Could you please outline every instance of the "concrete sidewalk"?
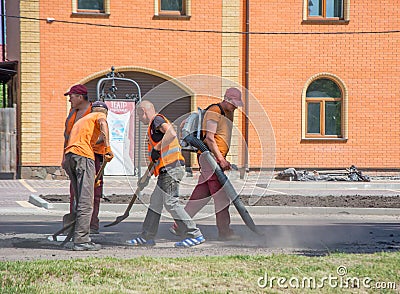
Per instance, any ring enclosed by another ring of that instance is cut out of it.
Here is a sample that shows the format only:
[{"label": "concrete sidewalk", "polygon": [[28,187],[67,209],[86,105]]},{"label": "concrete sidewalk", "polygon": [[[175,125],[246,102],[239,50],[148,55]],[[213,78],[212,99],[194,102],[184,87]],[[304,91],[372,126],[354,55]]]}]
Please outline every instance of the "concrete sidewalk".
[{"label": "concrete sidewalk", "polygon": [[[324,181],[286,181],[271,179],[270,175],[259,173],[247,173],[244,179],[239,179],[239,172],[230,172],[228,176],[236,191],[241,195],[248,195],[261,196],[286,194],[289,195],[322,196],[327,195],[379,195],[396,196],[400,195],[400,180],[377,180],[369,182]],[[15,188],[14,193],[18,193],[19,189],[26,190],[36,195],[69,195],[69,180],[22,180],[8,180],[0,181],[0,189]],[[137,177],[131,176],[104,176],[104,195],[108,197],[115,195],[132,195],[136,189]],[[185,176],[180,186],[180,196],[189,196],[198,182],[198,172],[195,172],[192,177]],[[156,183],[156,179],[153,176],[148,185],[144,190],[143,193],[151,193]]]}]

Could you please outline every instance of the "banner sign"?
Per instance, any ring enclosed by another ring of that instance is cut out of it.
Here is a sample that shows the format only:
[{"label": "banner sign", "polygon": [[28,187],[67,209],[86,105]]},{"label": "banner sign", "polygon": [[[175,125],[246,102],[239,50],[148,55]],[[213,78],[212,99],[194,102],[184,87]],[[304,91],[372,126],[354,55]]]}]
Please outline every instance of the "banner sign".
[{"label": "banner sign", "polygon": [[119,100],[115,101],[111,100],[105,101],[109,109],[108,112],[107,120],[109,128],[111,148],[114,154],[113,160],[107,164],[104,173],[106,175],[135,175],[134,159],[135,149],[134,145],[135,131],[135,102],[131,101],[123,101]]}]

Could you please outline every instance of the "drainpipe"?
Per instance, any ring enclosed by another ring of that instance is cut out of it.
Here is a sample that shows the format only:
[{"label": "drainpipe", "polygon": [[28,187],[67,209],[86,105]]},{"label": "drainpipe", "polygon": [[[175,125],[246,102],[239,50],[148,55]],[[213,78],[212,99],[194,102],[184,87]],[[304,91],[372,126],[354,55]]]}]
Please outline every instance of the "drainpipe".
[{"label": "drainpipe", "polygon": [[5,61],[6,59],[6,52],[5,48],[6,42],[5,25],[6,27],[5,20],[5,0],[1,0],[1,13],[2,11],[1,21],[2,47],[2,61]]},{"label": "drainpipe", "polygon": [[[1,15],[2,13],[1,20],[1,26],[2,46],[2,61],[3,63],[6,59],[6,52],[5,48],[6,44],[5,23],[5,0],[1,0]],[[3,108],[5,108],[7,106],[6,102],[6,84],[7,83],[3,82],[2,83]]]},{"label": "drainpipe", "polygon": [[249,26],[250,26],[249,22],[249,18],[250,0],[245,1],[246,6],[245,11],[246,9],[245,18],[245,73],[245,127],[245,145],[244,164],[245,172],[249,171],[248,145],[249,121],[249,65]]}]

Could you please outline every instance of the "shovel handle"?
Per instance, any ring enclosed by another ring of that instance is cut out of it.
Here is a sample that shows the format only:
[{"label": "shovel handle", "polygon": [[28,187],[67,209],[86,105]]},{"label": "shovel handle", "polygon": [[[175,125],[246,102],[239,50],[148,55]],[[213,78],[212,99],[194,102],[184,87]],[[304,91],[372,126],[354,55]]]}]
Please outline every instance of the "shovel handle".
[{"label": "shovel handle", "polygon": [[94,183],[95,181],[95,185],[96,185],[103,173],[106,165],[107,163],[108,162],[104,160],[102,164],[100,169],[96,175],[95,179]]},{"label": "shovel handle", "polygon": [[53,241],[56,241],[57,240],[57,236],[64,232],[65,231],[69,229],[75,224],[75,220],[69,224],[65,226],[61,229],[52,235]]},{"label": "shovel handle", "polygon": [[[125,210],[125,214],[129,213],[134,203],[137,198],[137,197],[141,190],[138,186],[129,204],[128,205],[127,209]],[[154,162],[150,161],[152,162],[150,162],[145,174],[146,178],[150,178],[152,173],[152,170],[154,166]]]},{"label": "shovel handle", "polygon": [[[104,227],[108,227],[113,226],[121,222],[129,216],[129,213],[133,205],[136,200],[139,193],[140,193],[141,189],[142,188],[138,187],[137,188],[125,211],[123,215],[117,217],[115,221],[109,224],[104,225]],[[151,176],[153,167],[154,167],[154,162],[150,162],[148,167],[144,176],[149,177]]]}]

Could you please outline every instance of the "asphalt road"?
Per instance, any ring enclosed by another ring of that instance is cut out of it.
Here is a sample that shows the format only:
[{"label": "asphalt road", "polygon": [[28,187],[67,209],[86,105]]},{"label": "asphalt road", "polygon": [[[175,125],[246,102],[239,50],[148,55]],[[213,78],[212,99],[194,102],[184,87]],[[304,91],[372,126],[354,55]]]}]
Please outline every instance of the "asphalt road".
[{"label": "asphalt road", "polygon": [[[102,244],[103,248],[98,252],[75,252],[69,249],[71,244],[61,248],[57,242],[51,242],[47,238],[61,227],[62,212],[31,208],[23,211],[6,213],[0,209],[0,260],[66,259],[88,257],[104,257],[108,256],[124,258],[133,258],[139,256],[166,257],[184,257],[190,255],[205,256],[247,254],[270,254],[289,253],[314,256],[327,254],[333,252],[362,253],[369,253],[387,251],[398,251],[400,247],[400,224],[398,216],[366,216],[342,214],[318,215],[293,214],[253,215],[255,222],[265,236],[259,236],[249,230],[235,214],[232,220],[233,229],[241,236],[243,240],[226,242],[218,241],[214,217],[208,217],[197,221],[198,225],[206,238],[206,242],[193,248],[185,249],[177,249],[172,246],[179,238],[169,233],[168,228],[171,224],[171,220],[164,217],[160,225],[155,247],[149,248],[139,248],[126,245],[125,241],[131,238],[140,231],[144,215],[140,212],[135,212],[123,222],[115,226],[101,229],[101,234],[92,236],[94,242]],[[114,221],[118,213],[100,213],[101,225]]]},{"label": "asphalt road", "polygon": [[[305,207],[300,209],[284,207],[277,208],[269,207],[248,207],[255,222],[264,235],[258,236],[249,230],[231,207],[233,229],[242,237],[242,241],[218,242],[214,214],[209,211],[204,212],[195,220],[206,238],[205,244],[188,249],[174,249],[173,244],[180,239],[170,234],[168,228],[173,222],[164,216],[160,225],[155,248],[135,248],[125,245],[125,241],[140,232],[146,208],[134,208],[129,218],[117,226],[101,229],[101,234],[93,236],[93,241],[102,244],[103,249],[98,252],[74,252],[69,249],[70,245],[65,248],[60,247],[58,243],[50,241],[46,238],[61,228],[62,215],[66,213],[67,208],[50,210],[34,206],[28,202],[30,195],[51,194],[59,195],[68,193],[68,181],[18,180],[13,181],[0,181],[0,260],[66,259],[92,256],[101,257],[108,256],[126,258],[146,256],[184,257],[190,255],[208,256],[217,255],[289,253],[308,255],[322,255],[332,252],[369,253],[385,251],[398,251],[400,247],[400,234],[399,209],[327,209]],[[240,189],[241,181],[232,181],[238,191],[257,196],[262,192],[264,196],[273,195],[326,195],[368,195],[399,196],[400,182],[396,181],[369,183],[319,183],[273,182],[265,188],[258,182],[256,188],[246,186]],[[135,183],[126,183],[126,179],[110,178],[106,181],[105,193],[110,195],[119,193],[130,194]],[[101,225],[111,222],[125,210],[126,204],[116,209],[105,209],[105,204],[100,213]],[[193,188],[193,183],[187,183],[182,187],[183,193],[189,193]],[[245,185],[256,183],[249,181]]]}]

